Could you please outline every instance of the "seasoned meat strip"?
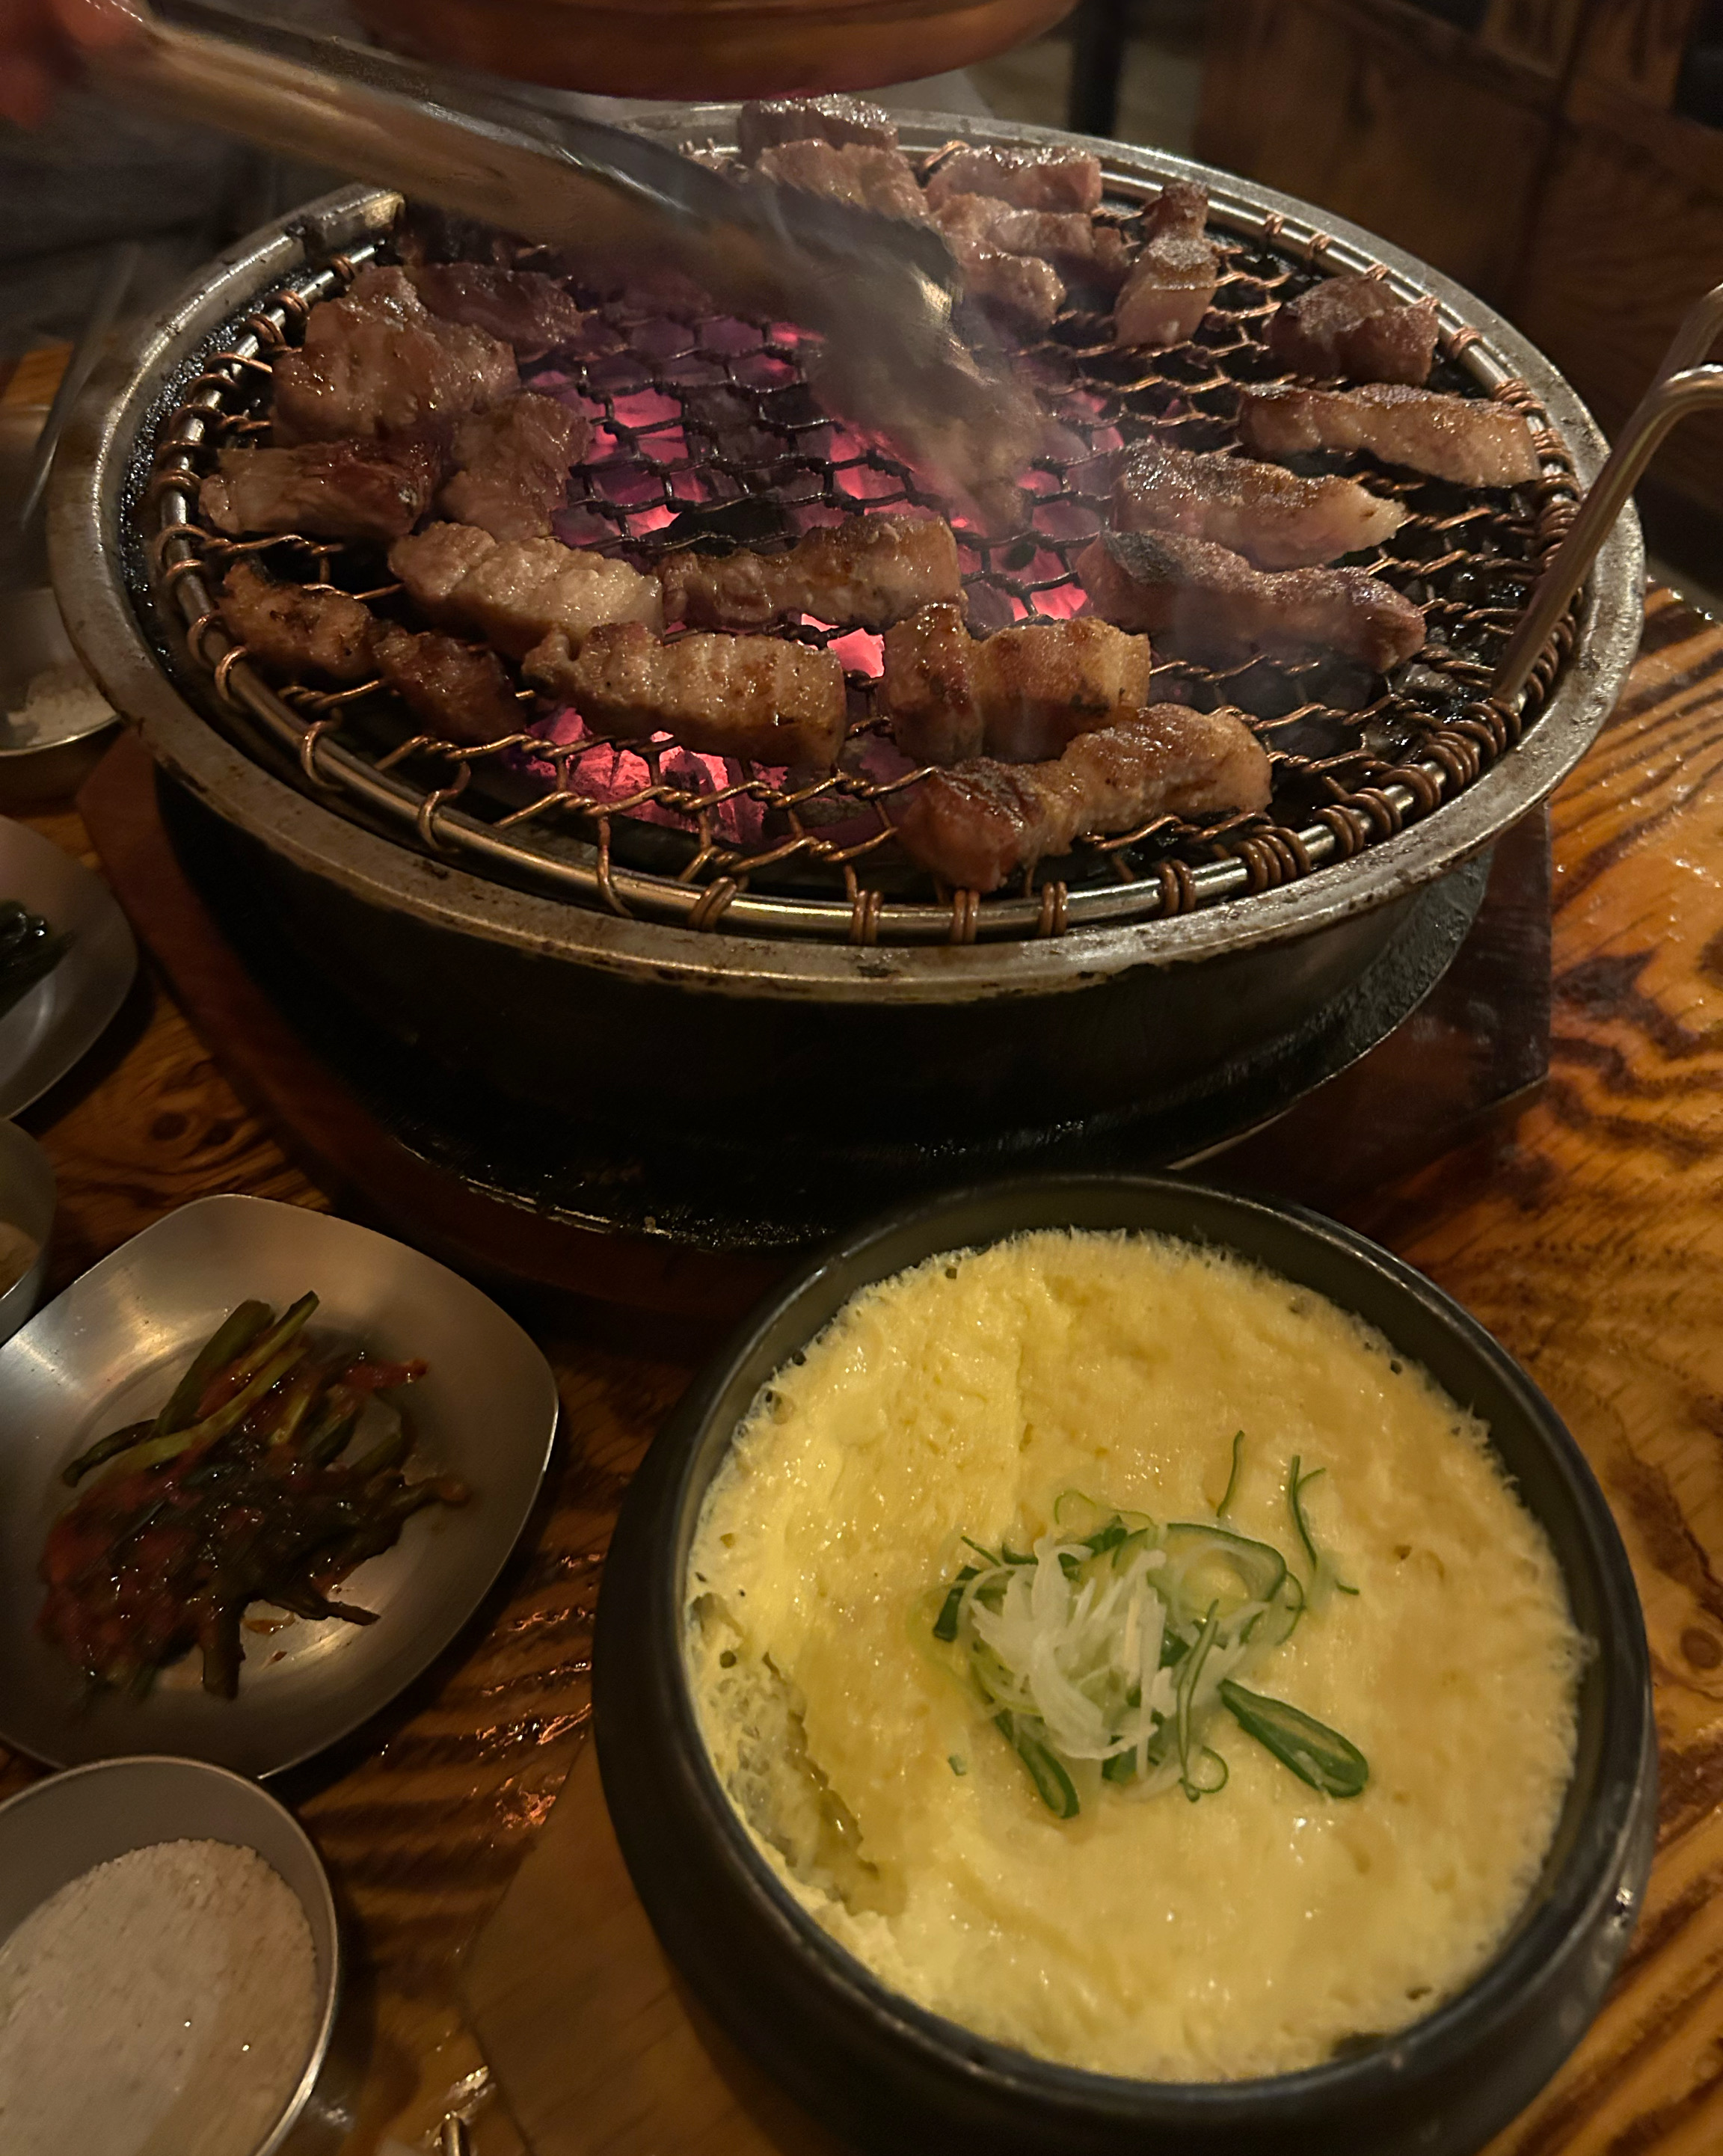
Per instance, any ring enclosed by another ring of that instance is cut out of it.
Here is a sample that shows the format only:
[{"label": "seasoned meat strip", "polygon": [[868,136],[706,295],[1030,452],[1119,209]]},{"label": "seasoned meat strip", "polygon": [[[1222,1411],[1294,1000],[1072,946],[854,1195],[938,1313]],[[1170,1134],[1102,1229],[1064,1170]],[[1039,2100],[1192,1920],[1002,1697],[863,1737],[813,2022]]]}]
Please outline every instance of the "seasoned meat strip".
[{"label": "seasoned meat strip", "polygon": [[203,480],[198,491],[201,511],[218,529],[233,536],[295,531],[317,537],[387,542],[409,531],[429,504],[444,468],[440,451],[424,439],[406,438],[382,442],[352,440],[306,444],[290,448],[226,448],[218,454],[217,471]]},{"label": "seasoned meat strip", "polygon": [[1426,630],[1421,610],[1383,582],[1361,568],[1310,568],[1273,572],[1255,569],[1242,556],[1206,541],[1126,531],[1095,541],[1077,560],[1077,572],[1101,618],[1152,634],[1166,649],[1210,666],[1228,666],[1259,656],[1293,659],[1327,649],[1384,672],[1422,647]]},{"label": "seasoned meat strip", "polygon": [[802,140],[763,149],[755,167],[761,177],[900,218],[921,219],[927,214],[921,192],[908,161],[898,150],[854,145],[840,148],[822,140]]},{"label": "seasoned meat strip", "polygon": [[1077,736],[1056,760],[1013,766],[983,758],[931,774],[911,790],[898,828],[899,840],[912,858],[956,888],[990,892],[1043,857],[1065,853],[1079,834],[1116,834],[1166,814],[1191,817],[1218,810],[1247,811],[1266,808],[1271,791],[1269,757],[1242,720],[1233,713],[1155,705],[1108,728]]},{"label": "seasoned meat strip", "polygon": [[1066,298],[1064,285],[1050,263],[1035,256],[1011,254],[947,231],[944,236],[961,272],[967,296],[992,310],[1026,331],[1046,330],[1056,318]]},{"label": "seasoned meat strip", "polygon": [[1376,384],[1340,393],[1289,387],[1245,388],[1241,396],[1238,433],[1246,447],[1265,455],[1285,456],[1316,449],[1367,451],[1383,460],[1466,486],[1505,487],[1527,484],[1538,478],[1540,467],[1531,429],[1524,417],[1498,401],[1454,396],[1403,385]]},{"label": "seasoned meat strip", "polygon": [[1406,521],[1404,508],[1341,476],[1302,478],[1266,462],[1218,453],[1199,454],[1145,442],[1127,453],[1112,490],[1113,522],[1119,530],[1151,530],[1211,541],[1237,551],[1262,568],[1286,568],[1318,564],[1383,542]]},{"label": "seasoned meat strip", "polygon": [[741,157],[752,164],[767,147],[799,141],[817,140],[840,147],[855,145],[893,150],[898,147],[898,131],[890,115],[879,106],[847,94],[767,100],[750,100],[742,105],[737,119],[737,139]]},{"label": "seasoned meat strip", "polygon": [[548,536],[551,514],[566,499],[570,468],[585,455],[592,432],[586,417],[551,398],[529,393],[464,418],[455,430],[452,451],[456,470],[442,490],[438,505],[446,517],[480,528],[501,541]]},{"label": "seasoned meat strip", "polygon": [[395,624],[387,624],[372,636],[372,652],[380,676],[426,728],[449,741],[478,745],[522,732],[526,716],[495,654],[438,632],[413,633]]},{"label": "seasoned meat strip", "polygon": [[1361,275],[1326,279],[1295,300],[1281,304],[1269,321],[1266,341],[1276,358],[1295,372],[1319,379],[1344,377],[1356,380],[1417,385],[1428,380],[1438,336],[1437,308],[1433,298],[1405,303],[1380,279]]},{"label": "seasoned meat strip", "polygon": [[664,730],[690,750],[772,766],[828,768],[833,763],[848,728],[844,668],[832,652],[775,637],[693,634],[665,644],[639,623],[628,622],[595,629],[575,659],[565,634],[553,634],[527,656],[523,668],[529,679],[573,705],[595,732],[621,739],[638,739]]},{"label": "seasoned meat strip", "polygon": [[249,654],[274,671],[295,678],[309,675],[348,685],[367,680],[372,670],[370,647],[372,619],[367,607],[349,595],[327,587],[314,588],[274,579],[254,562],[241,560],[226,573],[218,604],[223,624]]},{"label": "seasoned meat strip", "polygon": [[933,221],[955,249],[959,245],[1047,259],[1065,276],[1108,285],[1117,284],[1126,275],[1129,253],[1123,235],[1115,227],[1096,222],[1085,215],[1024,209],[987,195],[953,193],[945,197],[931,212]]},{"label": "seasoned meat strip", "polygon": [[882,697],[898,747],[915,761],[950,764],[984,753],[1009,762],[1028,762],[1058,755],[1074,736],[1111,724],[1145,704],[1151,654],[1148,641],[1092,619],[1022,623],[979,641],[970,635],[958,605],[931,604],[886,634]]},{"label": "seasoned meat strip", "polygon": [[1145,216],[1145,240],[1130,269],[1114,309],[1115,342],[1118,347],[1160,348],[1182,343],[1193,336],[1212,304],[1219,280],[1221,258],[1216,246],[1205,236],[1208,200],[1204,188],[1187,182],[1169,182]]},{"label": "seasoned meat strip", "polygon": [[569,548],[551,537],[499,542],[481,531],[456,524],[437,524],[390,548],[389,566],[428,619],[479,634],[508,656],[520,659],[554,630],[562,633],[576,649],[596,627],[619,621],[639,621],[655,631],[663,623],[662,603],[658,580],[590,550]]},{"label": "seasoned meat strip", "polygon": [[274,360],[273,439],[279,444],[394,434],[486,407],[516,393],[518,379],[513,352],[485,331],[428,314],[405,270],[371,266],[361,273],[346,295],[315,305],[309,315],[302,347],[282,352]]},{"label": "seasoned meat strip", "polygon": [[1099,158],[1089,153],[1062,149],[1019,151],[970,146],[957,151],[942,162],[929,181],[926,192],[930,206],[935,208],[954,195],[991,196],[1029,210],[1090,213],[1100,208],[1104,181]]},{"label": "seasoned meat strip", "polygon": [[767,555],[744,549],[726,556],[679,552],[658,562],[666,619],[700,628],[762,629],[796,613],[808,614],[823,622],[881,630],[931,601],[956,598],[961,593],[961,572],[954,536],[943,520],[882,516],[854,516],[835,526],[814,527],[785,552]]},{"label": "seasoned meat strip", "polygon": [[562,283],[539,272],[515,270],[490,264],[464,261],[418,264],[408,270],[411,283],[428,311],[439,318],[474,328],[510,346],[518,359],[535,359],[571,343],[579,334],[585,316]]}]

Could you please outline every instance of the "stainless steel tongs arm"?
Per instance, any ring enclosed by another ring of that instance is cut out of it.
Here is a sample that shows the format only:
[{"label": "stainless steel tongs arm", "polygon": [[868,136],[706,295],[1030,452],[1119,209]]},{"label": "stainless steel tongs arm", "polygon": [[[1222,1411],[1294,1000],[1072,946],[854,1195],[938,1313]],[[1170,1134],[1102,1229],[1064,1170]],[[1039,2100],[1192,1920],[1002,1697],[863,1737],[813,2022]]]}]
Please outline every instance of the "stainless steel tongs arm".
[{"label": "stainless steel tongs arm", "polygon": [[1609,456],[1576,513],[1573,523],[1537,584],[1501,660],[1490,692],[1492,701],[1512,707],[1521,696],[1546,644],[1587,576],[1597,553],[1659,447],[1674,425],[1694,412],[1723,403],[1723,366],[1705,362],[1723,328],[1723,285],[1700,298],[1679,327],[1645,393],[1623,429]]}]

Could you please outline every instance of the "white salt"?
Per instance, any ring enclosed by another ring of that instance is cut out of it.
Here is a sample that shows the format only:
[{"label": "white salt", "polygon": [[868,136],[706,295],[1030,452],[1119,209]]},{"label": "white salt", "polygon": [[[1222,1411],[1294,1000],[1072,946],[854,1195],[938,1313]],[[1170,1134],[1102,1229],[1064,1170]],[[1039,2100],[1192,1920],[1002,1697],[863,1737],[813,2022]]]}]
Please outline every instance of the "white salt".
[{"label": "white salt", "polygon": [[29,1914],[0,1948],[0,2151],[17,2156],[249,2156],[271,2130],[305,2070],[313,2044],[318,2000],[313,1943],[298,1897],[254,1851],[212,1840],[183,1840],[147,1846],[98,1866],[67,1884]]}]

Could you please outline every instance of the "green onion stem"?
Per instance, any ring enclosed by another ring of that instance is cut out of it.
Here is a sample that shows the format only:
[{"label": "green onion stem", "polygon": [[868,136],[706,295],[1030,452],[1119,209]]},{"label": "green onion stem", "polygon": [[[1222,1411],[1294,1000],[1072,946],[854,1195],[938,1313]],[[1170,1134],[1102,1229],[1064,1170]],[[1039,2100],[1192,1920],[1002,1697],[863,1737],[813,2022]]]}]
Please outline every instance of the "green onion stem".
[{"label": "green onion stem", "polygon": [[1224,1517],[1235,1496],[1240,1475],[1245,1435],[1242,1429],[1236,1432],[1232,1441],[1231,1465],[1228,1481],[1223,1495],[1216,1508],[1216,1518]]}]

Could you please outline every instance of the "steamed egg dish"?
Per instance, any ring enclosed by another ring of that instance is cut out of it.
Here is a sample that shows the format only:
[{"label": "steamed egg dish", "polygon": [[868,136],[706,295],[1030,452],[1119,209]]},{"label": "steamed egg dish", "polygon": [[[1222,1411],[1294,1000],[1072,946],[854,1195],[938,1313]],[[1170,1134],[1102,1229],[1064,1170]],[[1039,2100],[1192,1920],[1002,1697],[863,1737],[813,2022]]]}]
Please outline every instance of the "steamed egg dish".
[{"label": "steamed egg dish", "polygon": [[1217,1250],[1141,1235],[1039,1231],[926,1263],[859,1293],[755,1402],[705,1499],[685,1578],[686,1669],[710,1762],[766,1865],[834,1941],[895,1991],[983,2036],[1058,2063],[1129,2077],[1205,2082],[1300,2070],[1420,2020],[1490,1963],[1533,1894],[1572,1777],[1582,1653],[1553,1552],[1489,1449],[1487,1430],[1378,1333],[1317,1295]]}]

